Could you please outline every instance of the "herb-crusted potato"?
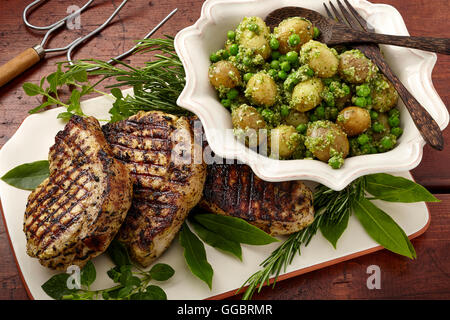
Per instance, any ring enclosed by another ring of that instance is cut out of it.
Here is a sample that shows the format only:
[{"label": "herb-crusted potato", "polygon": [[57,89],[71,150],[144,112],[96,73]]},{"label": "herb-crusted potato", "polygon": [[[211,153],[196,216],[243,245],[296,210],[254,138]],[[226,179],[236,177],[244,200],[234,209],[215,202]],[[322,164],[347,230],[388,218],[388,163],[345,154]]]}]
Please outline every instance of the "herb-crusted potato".
[{"label": "herb-crusted potato", "polygon": [[260,135],[262,129],[266,129],[267,125],[264,119],[257,109],[253,107],[246,104],[242,104],[242,105],[234,109],[231,114],[233,127],[236,135],[240,138],[243,138],[253,147],[257,145],[261,142]]},{"label": "herb-crusted potato", "polygon": [[308,117],[305,112],[300,112],[295,110],[291,110],[285,120],[286,124],[296,127],[301,124],[307,124],[309,121]]},{"label": "herb-crusted potato", "polygon": [[358,135],[364,132],[371,127],[371,119],[369,110],[354,106],[350,106],[343,109],[339,114],[337,118],[337,124],[339,124],[347,135],[351,137]]},{"label": "herb-crusted potato", "polygon": [[378,69],[361,51],[354,49],[355,50],[344,51],[340,56],[339,66],[338,70],[341,77],[346,81],[353,84],[359,84],[363,83],[368,82],[377,74]]},{"label": "herb-crusted potato", "polygon": [[[314,35],[314,29],[312,23],[308,20],[303,18],[297,17],[293,17],[283,20],[274,30],[274,34],[276,38],[279,42],[279,50],[283,55],[290,51],[299,51],[302,45],[312,39]],[[292,47],[289,42],[289,37],[294,34],[297,34],[300,38],[300,42]]]},{"label": "herb-crusted potato", "polygon": [[[280,125],[270,131],[270,135],[271,155],[279,155],[279,157],[283,159],[291,157],[294,152],[298,147],[300,143],[300,137],[298,133],[293,126],[287,125]],[[278,153],[277,149],[278,147]]]},{"label": "herb-crusted potato", "polygon": [[321,103],[322,98],[321,94],[324,88],[323,84],[321,80],[317,78],[314,78],[301,82],[295,86],[292,93],[291,106],[297,110],[301,112],[305,112],[312,109]]},{"label": "herb-crusted potato", "polygon": [[271,53],[271,49],[269,43],[270,30],[262,19],[258,17],[245,17],[239,25],[236,30],[236,39],[238,44],[243,47],[247,49],[253,50],[256,54],[260,54],[265,60],[269,57]]},{"label": "herb-crusted potato", "polygon": [[379,112],[386,112],[390,110],[396,106],[399,98],[398,93],[391,82],[383,75],[381,74],[373,81],[371,93],[372,103],[372,108]]},{"label": "herb-crusted potato", "polygon": [[303,64],[308,64],[310,68],[314,71],[316,76],[323,78],[329,78],[333,77],[336,73],[338,69],[339,63],[338,55],[335,49],[331,49],[325,44],[314,40],[310,40],[301,47],[300,54],[300,59]]},{"label": "herb-crusted potato", "polygon": [[227,61],[220,61],[215,63],[209,67],[209,80],[212,85],[217,89],[224,88],[222,87],[229,88],[233,88],[237,86],[241,82],[241,78],[240,74],[238,70],[231,62]]},{"label": "herb-crusted potato", "polygon": [[349,143],[346,135],[340,127],[331,121],[321,120],[309,124],[307,131],[305,143],[306,147],[320,160],[326,162],[332,157],[338,155],[343,159],[349,154]]},{"label": "herb-crusted potato", "polygon": [[260,72],[251,77],[247,84],[245,92],[245,96],[250,99],[251,102],[256,105],[270,107],[275,103],[277,96],[277,87],[273,78],[266,73]]}]

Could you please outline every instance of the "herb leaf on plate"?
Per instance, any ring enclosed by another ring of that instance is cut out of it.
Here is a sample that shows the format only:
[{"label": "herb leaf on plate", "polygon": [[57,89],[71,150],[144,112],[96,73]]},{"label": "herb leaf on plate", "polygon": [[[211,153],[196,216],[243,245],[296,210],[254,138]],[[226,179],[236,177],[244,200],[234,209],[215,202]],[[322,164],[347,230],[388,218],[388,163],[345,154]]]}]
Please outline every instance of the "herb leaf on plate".
[{"label": "herb leaf on plate", "polygon": [[394,176],[387,174],[382,173],[378,174],[374,174],[365,176],[366,182],[366,191],[378,199],[391,202],[398,202],[409,203],[425,201],[426,202],[437,202],[441,201],[436,198],[427,190],[422,186],[408,179],[402,177]]},{"label": "herb leaf on plate", "polygon": [[48,280],[41,286],[44,291],[48,295],[52,298],[58,300],[63,298],[63,296],[69,295],[77,291],[74,289],[68,289],[67,285],[67,281],[70,276],[69,274],[65,273],[61,273],[53,276]]},{"label": "herb leaf on plate", "polygon": [[194,229],[197,235],[206,243],[211,246],[222,250],[228,252],[232,254],[242,261],[242,250],[240,245],[237,241],[230,240],[224,237],[220,234],[209,230],[204,227],[197,222],[192,219],[190,222]]},{"label": "herb leaf on plate", "polygon": [[88,262],[83,268],[81,271],[80,279],[81,285],[84,285],[88,287],[95,281],[96,277],[96,270],[94,264],[93,265],[92,261],[88,261]]},{"label": "herb leaf on plate", "polygon": [[368,200],[364,198],[356,201],[354,208],[354,213],[366,231],[371,237],[385,248],[395,253],[411,258],[411,259],[416,258],[416,253],[405,233],[391,217]]},{"label": "herb leaf on plate", "polygon": [[193,216],[195,220],[208,229],[219,234],[224,237],[235,242],[253,245],[263,245],[278,241],[280,241],[258,228],[239,218],[213,214],[197,214]]},{"label": "herb leaf on plate", "polygon": [[26,163],[18,166],[12,169],[0,178],[5,182],[14,187],[25,190],[33,190],[43,181],[49,176],[49,162],[46,160],[41,160],[30,163]]},{"label": "herb leaf on plate", "polygon": [[203,244],[197,237],[189,228],[185,221],[179,234],[179,238],[180,244],[184,249],[184,256],[187,264],[192,273],[206,283],[211,290],[212,287],[213,269],[207,260],[205,248]]}]

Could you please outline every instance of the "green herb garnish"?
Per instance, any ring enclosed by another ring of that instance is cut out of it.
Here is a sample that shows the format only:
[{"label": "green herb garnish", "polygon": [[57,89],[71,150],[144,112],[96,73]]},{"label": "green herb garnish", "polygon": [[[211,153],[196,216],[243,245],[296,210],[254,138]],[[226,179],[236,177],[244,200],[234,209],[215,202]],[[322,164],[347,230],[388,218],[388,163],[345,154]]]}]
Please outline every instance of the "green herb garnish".
[{"label": "green herb garnish", "polygon": [[26,163],[18,166],[12,169],[0,178],[5,182],[14,187],[25,190],[33,190],[42,182],[49,176],[49,162],[46,160],[41,160],[30,163]]}]

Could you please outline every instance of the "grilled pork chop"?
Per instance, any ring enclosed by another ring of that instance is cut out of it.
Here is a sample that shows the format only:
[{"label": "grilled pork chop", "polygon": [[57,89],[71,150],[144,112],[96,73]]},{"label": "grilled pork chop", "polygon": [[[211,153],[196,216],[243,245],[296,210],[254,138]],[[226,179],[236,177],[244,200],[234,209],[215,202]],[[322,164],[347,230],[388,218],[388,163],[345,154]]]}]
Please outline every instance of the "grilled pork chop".
[{"label": "grilled pork chop", "polygon": [[132,200],[132,185],[130,176],[125,166],[114,158],[111,150],[105,139],[98,122],[95,118],[85,118],[73,116],[64,129],[55,136],[55,143],[49,151],[50,175],[29,195],[25,213],[24,226],[27,242],[27,252],[30,256],[38,258],[42,265],[55,269],[63,269],[72,264],[82,267],[87,261],[105,251],[123,222]]},{"label": "grilled pork chop", "polygon": [[272,235],[281,235],[290,234],[302,229],[312,223],[314,219],[314,209],[312,205],[312,192],[300,181],[292,181],[276,183],[263,181],[256,176],[249,166],[241,164],[215,164],[207,166],[207,175],[202,199],[199,206],[213,213],[241,218]]},{"label": "grilled pork chop", "polygon": [[117,159],[121,160],[131,173],[134,186],[134,196],[131,208],[119,233],[119,240],[128,246],[130,256],[144,267],[150,265],[171,243],[191,209],[197,204],[201,197],[206,174],[206,169],[200,157],[195,157],[195,150],[202,152],[201,147],[195,148],[193,133],[189,122],[187,118],[167,114],[157,111],[139,113],[126,120],[105,125],[103,129],[106,138],[110,144]]}]

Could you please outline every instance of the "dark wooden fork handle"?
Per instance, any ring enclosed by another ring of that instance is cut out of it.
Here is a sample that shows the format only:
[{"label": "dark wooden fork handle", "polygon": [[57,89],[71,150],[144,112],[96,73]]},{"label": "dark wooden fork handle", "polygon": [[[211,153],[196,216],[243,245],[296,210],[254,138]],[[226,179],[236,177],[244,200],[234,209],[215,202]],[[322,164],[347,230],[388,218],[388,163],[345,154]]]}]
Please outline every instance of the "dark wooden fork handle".
[{"label": "dark wooden fork handle", "polygon": [[371,42],[375,43],[399,46],[417,49],[439,53],[449,55],[450,53],[450,39],[445,38],[423,37],[397,36],[363,32],[352,30],[352,38],[350,43],[359,42]]},{"label": "dark wooden fork handle", "polygon": [[391,68],[387,65],[385,61],[381,56],[382,55],[375,54],[374,50],[365,50],[365,55],[373,61],[393,84],[409,112],[415,124],[425,141],[437,150],[443,150],[444,146],[444,141],[441,130],[438,125],[428,112],[427,112],[407,89],[393,72]]}]

